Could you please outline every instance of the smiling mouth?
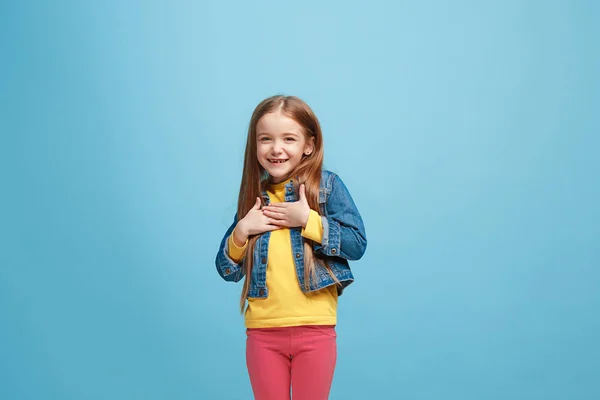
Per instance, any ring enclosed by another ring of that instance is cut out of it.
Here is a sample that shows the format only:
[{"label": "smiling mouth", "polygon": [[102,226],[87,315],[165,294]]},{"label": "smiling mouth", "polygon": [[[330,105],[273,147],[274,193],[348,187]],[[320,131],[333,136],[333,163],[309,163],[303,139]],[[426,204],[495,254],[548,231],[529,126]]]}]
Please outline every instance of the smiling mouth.
[{"label": "smiling mouth", "polygon": [[275,164],[282,164],[288,161],[287,159],[283,160],[269,159],[268,160],[269,162]]}]

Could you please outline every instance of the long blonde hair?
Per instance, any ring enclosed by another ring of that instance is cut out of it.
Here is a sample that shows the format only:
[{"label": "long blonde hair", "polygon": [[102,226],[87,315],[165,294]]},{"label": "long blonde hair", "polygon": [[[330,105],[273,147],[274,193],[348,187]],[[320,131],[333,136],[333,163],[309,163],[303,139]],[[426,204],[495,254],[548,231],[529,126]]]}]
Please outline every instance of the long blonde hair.
[{"label": "long blonde hair", "polygon": [[[304,184],[307,201],[311,209],[319,212],[319,190],[323,160],[323,144],[321,127],[317,118],[309,106],[302,100],[297,97],[277,95],[267,98],[257,105],[252,115],[249,125],[246,145],[242,178],[239,192],[237,214],[239,219],[243,218],[255,204],[257,196],[262,199],[262,193],[266,188],[268,182],[263,179],[265,172],[258,160],[257,153],[256,125],[260,118],[269,113],[279,111],[296,122],[302,127],[307,140],[314,139],[314,148],[310,155],[304,157],[292,173],[294,188],[298,194],[299,184]],[[243,314],[246,299],[248,295],[253,265],[253,253],[259,234],[249,238],[245,258],[245,278],[240,301],[240,309]],[[315,258],[310,241],[304,238],[304,277],[306,291],[311,287],[309,278],[315,274],[315,263],[324,265],[331,276],[333,276],[329,267],[323,262]]]}]

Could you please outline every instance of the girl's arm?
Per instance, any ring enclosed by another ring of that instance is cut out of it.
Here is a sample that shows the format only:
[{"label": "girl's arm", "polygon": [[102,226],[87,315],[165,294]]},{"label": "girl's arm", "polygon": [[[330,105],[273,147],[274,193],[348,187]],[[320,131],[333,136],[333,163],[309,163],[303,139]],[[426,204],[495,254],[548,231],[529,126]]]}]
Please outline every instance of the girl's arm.
[{"label": "girl's arm", "polygon": [[314,248],[316,252],[329,256],[341,257],[348,260],[359,260],[363,255],[367,246],[367,240],[363,220],[347,188],[339,176],[334,175],[331,192],[328,197],[325,207],[326,215],[321,217],[323,228],[323,234],[321,244],[316,244]]},{"label": "girl's arm", "polygon": [[[245,270],[243,266],[243,256],[238,262],[231,257],[230,246],[231,235],[237,224],[237,212],[233,222],[226,232],[222,240],[221,241],[215,262],[217,271],[222,278],[227,281],[238,282],[245,276]],[[234,254],[237,249],[232,249]]]}]

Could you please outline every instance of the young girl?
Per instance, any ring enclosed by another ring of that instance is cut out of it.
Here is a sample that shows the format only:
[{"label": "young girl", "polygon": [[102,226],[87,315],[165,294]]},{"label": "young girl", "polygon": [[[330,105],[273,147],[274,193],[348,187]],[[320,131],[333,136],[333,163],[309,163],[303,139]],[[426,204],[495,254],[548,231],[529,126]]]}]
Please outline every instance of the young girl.
[{"label": "young girl", "polygon": [[245,323],[247,330],[246,361],[255,400],[290,400],[290,389],[294,400],[320,400],[328,398],[336,362],[336,313],[338,296],[354,279],[347,260],[359,260],[365,252],[367,243],[363,221],[347,188],[338,176],[322,169],[323,143],[319,121],[307,104],[297,97],[275,96],[262,101],[255,109],[249,125],[237,211],[232,224],[223,237],[216,259],[216,268],[221,277],[227,281],[239,282],[245,276],[241,299],[241,309],[245,314]]}]

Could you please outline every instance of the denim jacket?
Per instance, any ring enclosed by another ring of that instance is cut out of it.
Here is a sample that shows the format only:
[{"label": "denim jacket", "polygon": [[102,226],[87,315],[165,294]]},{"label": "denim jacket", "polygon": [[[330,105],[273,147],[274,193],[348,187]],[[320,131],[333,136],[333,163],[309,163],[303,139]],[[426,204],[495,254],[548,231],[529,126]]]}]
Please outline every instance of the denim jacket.
[{"label": "denim jacket", "polygon": [[[316,258],[326,260],[334,275],[340,283],[337,294],[341,295],[345,287],[352,283],[354,278],[347,260],[359,260],[366,250],[367,242],[364,225],[360,214],[348,190],[338,175],[323,169],[319,191],[319,206],[323,229],[322,243],[315,243],[313,247]],[[315,291],[336,283],[323,266],[316,265],[315,278],[310,278],[309,291],[304,286],[304,239],[301,235],[301,227],[290,228],[293,257],[299,284],[304,292]],[[266,285],[266,277],[270,232],[265,232],[257,239],[253,256],[253,266],[248,296],[254,298],[268,298],[269,289]],[[238,282],[245,276],[244,259],[237,264],[229,257],[228,240],[238,222],[236,214],[233,222],[226,232],[221,242],[216,258],[216,268],[220,276],[227,281]],[[298,201],[291,182],[286,185],[285,202]],[[262,196],[268,205],[269,201],[267,193],[263,191]]]}]

